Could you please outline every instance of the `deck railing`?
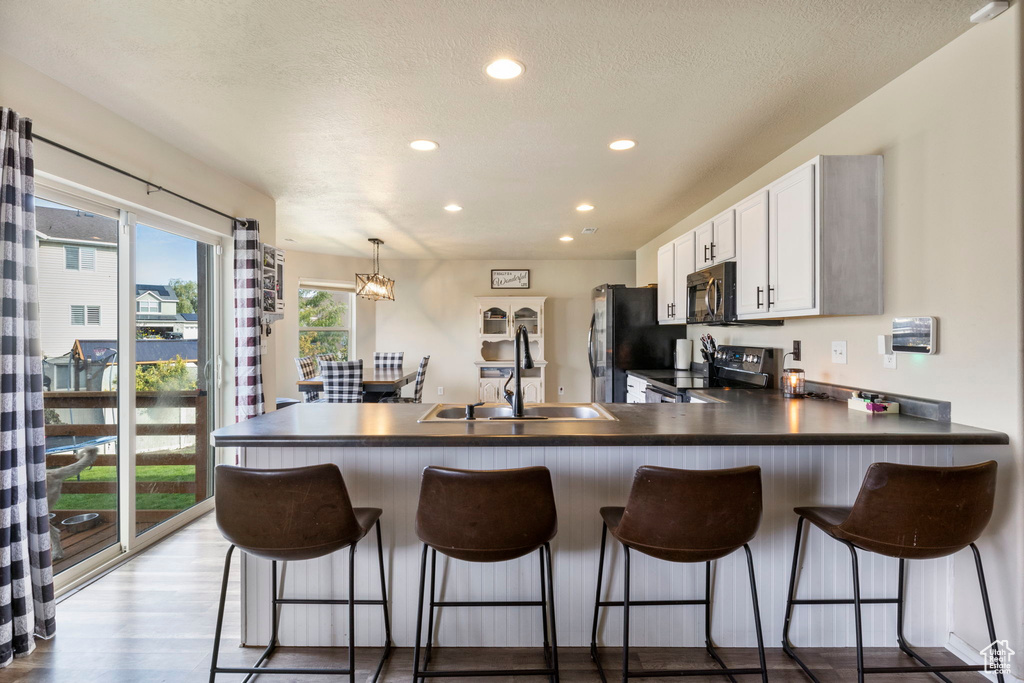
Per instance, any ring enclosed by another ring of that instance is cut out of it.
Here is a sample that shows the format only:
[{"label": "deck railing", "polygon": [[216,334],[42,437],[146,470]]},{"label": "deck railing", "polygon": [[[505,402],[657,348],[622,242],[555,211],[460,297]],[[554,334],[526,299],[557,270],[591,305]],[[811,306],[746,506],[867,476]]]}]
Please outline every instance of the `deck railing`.
[{"label": "deck railing", "polygon": [[[193,481],[136,481],[136,494],[191,494],[196,504],[209,496],[209,447],[208,398],[206,392],[184,391],[136,392],[136,409],[155,408],[194,408],[195,420],[158,423],[136,423],[135,433],[137,437],[182,436],[195,437],[194,450],[183,453],[168,449],[135,454],[136,467],[178,465],[194,466],[195,475]],[[60,521],[76,515],[92,512],[98,513],[104,523],[94,531],[62,536],[65,556],[56,566],[57,571],[116,541],[116,509],[56,509],[55,527],[62,529]],[[63,391],[43,393],[45,409],[117,409],[117,391]],[[46,424],[45,429],[49,449],[51,437],[75,437],[86,440],[118,436],[118,424],[94,423],[79,424]],[[72,494],[117,494],[118,481],[81,481],[73,477],[62,483],[62,496]],[[180,508],[136,510],[136,534],[174,516],[191,504]],[[62,467],[77,462],[76,451],[82,446],[69,445],[66,452],[53,453],[47,456],[47,469]],[[102,453],[102,449],[93,466],[119,466],[119,453]]]}]

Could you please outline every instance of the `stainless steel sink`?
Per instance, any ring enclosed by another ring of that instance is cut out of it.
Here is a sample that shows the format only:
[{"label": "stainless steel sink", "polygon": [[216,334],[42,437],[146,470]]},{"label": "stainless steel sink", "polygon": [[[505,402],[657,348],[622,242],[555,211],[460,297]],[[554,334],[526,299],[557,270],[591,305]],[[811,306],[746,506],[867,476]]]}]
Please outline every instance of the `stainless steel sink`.
[{"label": "stainless steel sink", "polygon": [[[617,419],[601,406],[597,404],[585,403],[534,404],[525,406],[523,418],[512,418],[512,408],[505,404],[489,403],[475,408],[474,414],[477,421],[499,420],[504,421],[613,421]],[[436,404],[417,422],[466,422],[466,406],[462,404]]]}]

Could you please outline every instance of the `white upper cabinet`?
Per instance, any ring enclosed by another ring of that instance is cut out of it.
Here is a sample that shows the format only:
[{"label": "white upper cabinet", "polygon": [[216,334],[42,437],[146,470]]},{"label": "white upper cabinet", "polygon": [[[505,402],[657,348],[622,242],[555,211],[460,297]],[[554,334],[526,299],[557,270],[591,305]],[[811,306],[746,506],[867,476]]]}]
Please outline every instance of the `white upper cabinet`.
[{"label": "white upper cabinet", "polygon": [[734,259],[736,255],[735,222],[735,210],[731,208],[713,220],[713,247],[711,251],[712,261],[718,263]]},{"label": "white upper cabinet", "polygon": [[695,259],[695,246],[694,233],[690,232],[672,242],[675,248],[675,256],[674,321],[685,323],[687,314],[689,309],[688,304],[687,276],[697,270]]},{"label": "white upper cabinet", "polygon": [[659,248],[657,255],[658,279],[657,305],[659,322],[671,322],[674,305],[675,273],[675,251],[673,243],[668,243]]},{"label": "white upper cabinet", "polygon": [[761,190],[742,202],[735,207],[735,225],[737,260],[736,276],[737,294],[736,309],[738,318],[764,317],[768,310],[768,237],[769,233],[768,218],[768,191]]},{"label": "white upper cabinet", "polygon": [[[723,213],[659,250],[659,318],[664,322],[686,321],[685,275],[728,260],[736,259],[736,309],[739,320],[772,319],[793,317],[879,314],[883,312],[882,289],[883,266],[881,230],[882,194],[882,157],[877,155],[818,156]],[[682,254],[693,253],[693,262],[686,261]],[[671,296],[664,288],[675,282]],[[691,248],[680,247],[684,240],[690,240]]]},{"label": "white upper cabinet", "polygon": [[795,314],[803,312],[814,314],[816,302],[816,217],[815,184],[816,164],[810,163],[799,168],[771,185],[768,190],[769,202],[768,261],[770,311],[777,313]]},{"label": "white upper cabinet", "polygon": [[726,261],[734,259],[736,255],[735,220],[734,208],[730,209],[692,231],[695,239],[695,268],[699,270]]},{"label": "white upper cabinet", "polygon": [[709,221],[692,231],[695,239],[695,253],[696,269],[699,270],[713,265],[712,254],[714,239],[714,226],[712,221]]},{"label": "white upper cabinet", "polygon": [[658,251],[657,261],[658,265],[658,321],[664,324],[685,323],[687,310],[686,291],[686,276],[695,270],[694,255],[694,233],[688,233],[661,247]]}]

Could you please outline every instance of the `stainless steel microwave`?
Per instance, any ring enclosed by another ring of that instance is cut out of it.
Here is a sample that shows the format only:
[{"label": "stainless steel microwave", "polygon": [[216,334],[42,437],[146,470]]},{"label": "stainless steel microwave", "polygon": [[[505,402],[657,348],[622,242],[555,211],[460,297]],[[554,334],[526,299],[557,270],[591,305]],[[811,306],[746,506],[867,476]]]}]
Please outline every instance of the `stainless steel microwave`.
[{"label": "stainless steel microwave", "polygon": [[732,261],[718,264],[687,275],[687,324],[722,324],[736,321],[736,263]]}]

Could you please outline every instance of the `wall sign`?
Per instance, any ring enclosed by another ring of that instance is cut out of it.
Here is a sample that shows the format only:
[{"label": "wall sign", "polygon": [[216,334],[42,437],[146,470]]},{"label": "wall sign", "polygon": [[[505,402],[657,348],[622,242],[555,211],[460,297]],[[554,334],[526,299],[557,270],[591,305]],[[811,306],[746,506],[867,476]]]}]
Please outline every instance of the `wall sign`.
[{"label": "wall sign", "polygon": [[528,289],[530,286],[530,269],[512,270],[495,270],[491,269],[491,289]]}]

